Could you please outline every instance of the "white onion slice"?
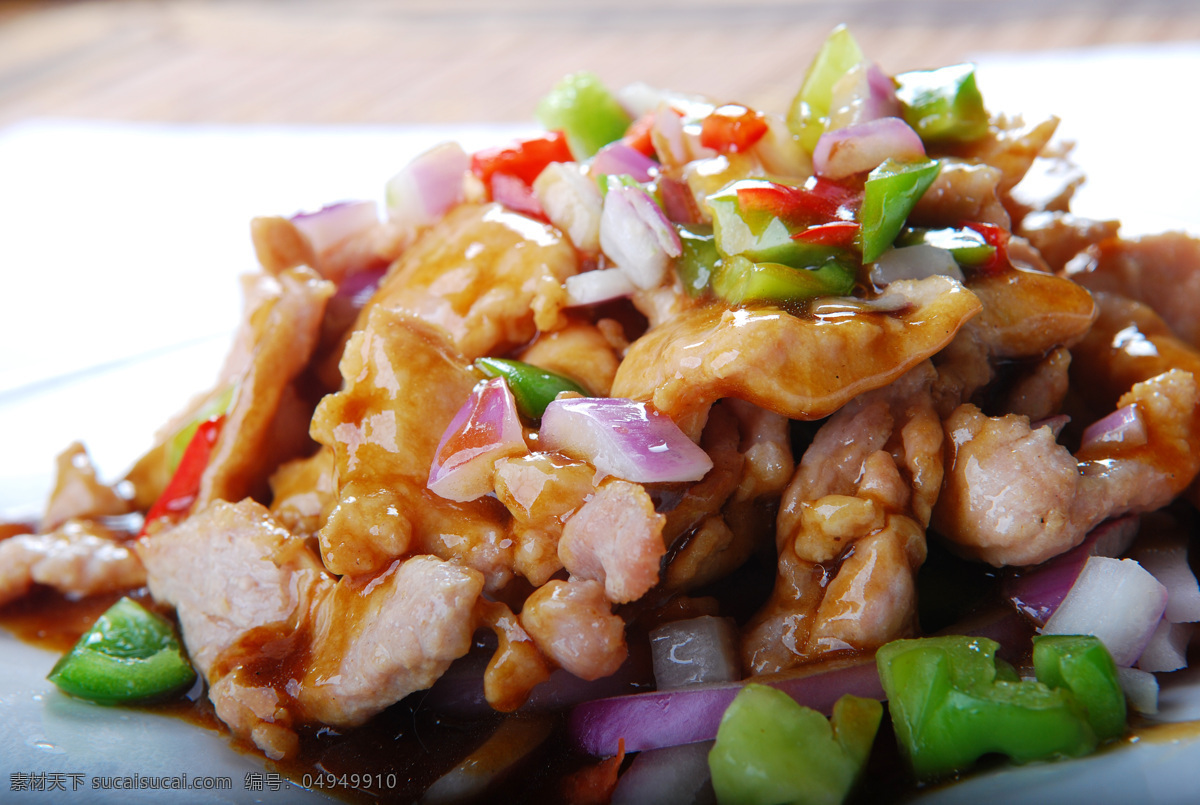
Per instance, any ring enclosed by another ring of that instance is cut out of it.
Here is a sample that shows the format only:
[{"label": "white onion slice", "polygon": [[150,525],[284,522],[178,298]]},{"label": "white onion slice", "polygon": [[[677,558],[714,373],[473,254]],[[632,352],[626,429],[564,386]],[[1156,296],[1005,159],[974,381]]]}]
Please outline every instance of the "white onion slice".
[{"label": "white onion slice", "polygon": [[637,291],[637,288],[627,274],[617,269],[600,269],[573,275],[567,278],[565,285],[568,306],[580,306],[597,304],[628,296]]},{"label": "white onion slice", "polygon": [[1187,649],[1195,626],[1189,623],[1173,623],[1164,618],[1160,622],[1138,660],[1137,667],[1142,670],[1156,673],[1174,671],[1187,667]]},{"label": "white onion slice", "polygon": [[541,421],[538,441],[543,448],[587,461],[603,473],[639,483],[699,481],[713,466],[709,455],[689,439],[673,420],[644,403],[622,398],[573,398],[555,400],[548,405]]},{"label": "white onion slice", "polygon": [[1185,534],[1160,535],[1142,540],[1131,553],[1131,558],[1135,559],[1161,582],[1168,590],[1168,602],[1164,617],[1173,623],[1200,622],[1200,587],[1188,561],[1188,540]]},{"label": "white onion slice", "polygon": [[547,218],[554,226],[566,233],[575,247],[583,252],[596,253],[600,248],[599,237],[603,198],[595,182],[583,173],[578,163],[552,162],[546,166],[533,183],[533,191]]},{"label": "white onion slice", "polygon": [[1135,404],[1130,404],[1119,409],[1088,426],[1082,434],[1081,447],[1085,448],[1103,443],[1118,443],[1132,447],[1146,444],[1148,437],[1146,426],[1139,407]]},{"label": "white onion slice", "polygon": [[825,132],[820,137],[813,151],[813,167],[818,175],[836,180],[871,170],[890,158],[902,161],[912,161],[925,156],[924,146],[918,134],[899,117],[886,117]]},{"label": "white onion slice", "polygon": [[936,275],[947,276],[960,282],[964,280],[963,273],[949,251],[929,244],[917,244],[910,246],[889,248],[872,264],[869,274],[871,282],[878,288],[883,288],[896,281],[907,279],[922,279]]},{"label": "white onion slice", "polygon": [[1072,588],[1047,622],[1043,631],[1048,634],[1089,634],[1097,636],[1104,644],[1118,666],[1132,666],[1138,659],[1156,629],[1167,604],[1167,589],[1134,560],[1092,556],[1088,560]]},{"label": "white onion slice", "polygon": [[642,289],[654,288],[662,282],[672,259],[682,254],[682,245],[676,230],[652,198],[640,188],[616,184],[610,186],[604,200],[599,233],[601,248],[610,260],[629,277],[633,284]]},{"label": "white onion slice", "polygon": [[736,629],[731,619],[709,616],[669,622],[651,631],[649,635],[656,686],[660,691],[698,684],[716,682],[731,682],[741,678],[741,668],[738,653],[739,642]]},{"label": "white onion slice", "polygon": [[496,460],[503,457],[522,455],[528,452],[515,400],[504,379],[498,377],[477,384],[444,433],[437,448],[428,479],[428,488],[440,497],[460,502],[475,499],[492,491],[494,469]]},{"label": "white onion slice", "polygon": [[464,177],[470,166],[470,158],[458,143],[448,142],[436,146],[416,157],[387,182],[385,197],[390,220],[413,226],[426,226],[438,220],[446,211],[464,199]]},{"label": "white onion slice", "polygon": [[377,226],[380,222],[376,203],[372,201],[348,201],[327,206],[315,212],[295,214],[290,220],[293,224],[308,241],[315,254],[320,255],[340,242]]},{"label": "white onion slice", "polygon": [[1149,672],[1135,668],[1117,667],[1118,679],[1125,694],[1130,707],[1137,712],[1144,715],[1155,715],[1158,711],[1159,686],[1155,675]]}]

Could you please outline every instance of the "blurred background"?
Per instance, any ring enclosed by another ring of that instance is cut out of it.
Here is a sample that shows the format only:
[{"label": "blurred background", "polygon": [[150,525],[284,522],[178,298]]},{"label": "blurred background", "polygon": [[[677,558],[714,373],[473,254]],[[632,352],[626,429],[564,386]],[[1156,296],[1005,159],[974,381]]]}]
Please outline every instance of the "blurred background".
[{"label": "blurred background", "polygon": [[537,100],[559,76],[575,69],[590,68],[615,87],[637,79],[680,91],[697,91],[771,110],[784,110],[818,44],[836,23],[847,22],[865,51],[889,72],[948,64],[986,53],[1040,51],[1125,44],[1200,41],[1200,3],[1195,0],[707,0],[223,0],[0,0],[0,125],[37,117],[183,122],[388,124],[528,121]]}]

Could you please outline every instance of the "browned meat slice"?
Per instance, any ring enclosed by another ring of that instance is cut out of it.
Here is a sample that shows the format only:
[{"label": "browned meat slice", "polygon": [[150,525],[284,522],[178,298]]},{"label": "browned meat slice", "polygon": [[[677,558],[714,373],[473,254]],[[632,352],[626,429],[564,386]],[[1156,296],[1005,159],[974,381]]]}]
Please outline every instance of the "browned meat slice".
[{"label": "browned meat slice", "polygon": [[999,169],[986,164],[979,164],[953,159],[943,159],[939,175],[914,208],[910,219],[913,225],[932,227],[946,227],[959,226],[964,221],[995,224],[1006,229],[1010,227],[1010,218],[999,196],[1000,184],[1004,177]]},{"label": "browned meat slice", "polygon": [[608,396],[614,378],[619,364],[620,358],[600,329],[594,325],[580,320],[572,320],[564,328],[540,335],[534,343],[520,355],[520,359],[546,370],[562,374],[577,381],[594,396]]},{"label": "browned meat slice", "polygon": [[996,565],[1023,565],[1041,562],[1078,544],[1092,527],[1108,517],[1160,508],[1184,490],[1200,470],[1200,355],[1171,333],[1167,325],[1147,307],[1123,298],[1097,293],[1098,319],[1085,338],[1072,351],[1072,372],[1080,370],[1088,399],[1097,406],[1097,416],[1134,404],[1146,427],[1146,442],[1100,441],[1072,456],[1047,427],[1031,428],[1027,418],[1014,415],[989,419],[972,405],[963,405],[945,423],[949,452],[946,480],[934,517],[935,528],[963,553]]},{"label": "browned meat slice", "polygon": [[666,518],[656,512],[653,501],[641,485],[613,478],[602,483],[592,497],[566,521],[558,547],[559,558],[573,578],[592,579],[603,584],[607,598],[614,603],[627,603],[638,599],[658,582],[660,561],[666,550],[662,533]]},{"label": "browned meat slice", "polygon": [[1200,348],[1200,254],[1200,240],[1183,233],[1175,232],[1129,240],[1111,238],[1091,246],[1066,268],[1066,275],[1093,290],[1118,294],[1141,302],[1153,308],[1177,334],[1194,347]]},{"label": "browned meat slice", "polygon": [[551,580],[532,593],[525,602],[520,615],[520,623],[544,655],[558,666],[583,679],[592,680],[614,674],[628,655],[624,621],[612,612],[602,584],[596,580]]},{"label": "browned meat slice", "polygon": [[175,606],[190,657],[208,680],[217,715],[238,735],[253,741],[272,759],[292,755],[299,745],[294,728],[315,721],[344,727],[360,723],[411,692],[430,686],[456,658],[467,652],[476,623],[475,607],[484,584],[480,573],[427,555],[396,561],[374,577],[336,580],[326,574],[305,539],[288,534],[260,504],[247,500],[235,505],[217,501],[177,526],[141,540],[138,551],[147,565],[150,588],[156,599]]},{"label": "browned meat slice", "polygon": [[325,397],[318,406],[310,428],[314,439],[332,450],[339,487],[338,502],[320,532],[321,558],[333,574],[374,574],[414,548],[414,521],[420,508],[450,506],[452,502],[425,493],[431,462],[441,435],[477,381],[460,355],[447,343],[443,333],[425,322],[376,306],[363,329],[355,333],[348,342],[340,367],[346,383],[342,391]]},{"label": "browned meat slice", "polygon": [[814,304],[809,315],[799,317],[770,306],[733,310],[716,305],[695,308],[672,321],[651,330],[632,345],[614,380],[613,395],[650,401],[689,432],[698,432],[711,403],[726,396],[745,400],[795,420],[823,418],[866,390],[883,387],[945,346],[963,324],[980,310],[978,298],[954,281],[941,276],[915,281],[894,282],[887,290],[909,303],[896,313],[871,312],[834,301]]},{"label": "browned meat slice", "polygon": [[52,530],[71,519],[123,514],[129,511],[130,504],[109,486],[100,482],[88,453],[81,443],[75,442],[57,456],[55,485],[48,499],[41,523],[41,530]]},{"label": "browned meat slice", "polygon": [[778,575],[769,601],[747,626],[743,638],[743,665],[755,674],[783,670],[836,651],[872,649],[890,640],[910,634],[915,630],[915,574],[925,557],[925,528],[942,479],[942,433],[930,391],[936,373],[927,361],[889,386],[864,394],[842,408],[823,425],[801,459],[780,507],[776,536],[779,552]]},{"label": "browned meat slice", "polygon": [[1035,363],[1030,369],[1017,379],[1007,393],[1004,405],[1003,412],[1023,415],[1034,421],[1048,418],[1060,412],[1069,389],[1070,350],[1059,346],[1043,359]]},{"label": "browned meat slice", "polygon": [[53,531],[37,534],[20,534],[0,541],[0,607],[23,596],[36,584],[49,586],[65,594],[82,596],[130,589],[144,585],[146,575],[141,562],[130,546],[104,527],[90,521],[68,520]]},{"label": "browned meat slice", "polygon": [[422,319],[445,330],[456,349],[469,359],[503,352],[529,342],[538,331],[551,331],[564,325],[565,279],[578,271],[575,250],[562,234],[552,227],[496,205],[463,204],[419,237],[392,267],[360,320],[365,321],[371,307],[382,307]]},{"label": "browned meat slice", "polygon": [[303,235],[290,219],[276,216],[265,216],[251,219],[251,236],[259,264],[269,273],[277,275],[291,268],[307,266],[319,272],[321,276],[339,284],[347,277],[360,271],[378,269],[386,266],[398,257],[411,239],[412,234],[407,228],[384,221],[375,226],[331,244],[318,253],[308,238]]},{"label": "browned meat slice", "polygon": [[1102,221],[1080,218],[1069,213],[1048,211],[1031,213],[1023,218],[1017,232],[1035,247],[1053,272],[1061,272],[1074,257],[1084,250],[1109,238],[1115,237],[1119,229],[1119,221]]},{"label": "browned meat slice", "polygon": [[331,448],[323,446],[313,456],[303,459],[296,459],[281,466],[270,478],[272,497],[271,514],[293,534],[316,536],[338,502],[334,455]]}]

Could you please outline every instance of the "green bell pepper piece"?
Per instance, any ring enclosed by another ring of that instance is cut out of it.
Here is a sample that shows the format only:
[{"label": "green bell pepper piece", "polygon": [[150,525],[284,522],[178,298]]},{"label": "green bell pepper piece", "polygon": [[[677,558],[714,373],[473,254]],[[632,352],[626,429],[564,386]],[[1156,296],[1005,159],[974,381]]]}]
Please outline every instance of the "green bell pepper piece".
[{"label": "green bell pepper piece", "polygon": [[824,296],[841,296],[851,293],[855,283],[855,272],[853,268],[837,260],[830,260],[816,268],[799,268],[772,262],[754,262],[741,254],[723,259],[719,270],[714,274],[712,285],[714,293],[731,304],[738,305],[756,301],[788,303]]},{"label": "green bell pepper piece", "polygon": [[717,249],[712,228],[701,225],[680,225],[677,229],[682,245],[682,252],[675,264],[676,272],[682,282],[685,292],[692,298],[702,297],[711,292],[712,279],[721,265],[722,259]]},{"label": "green bell pepper piece", "polygon": [[966,268],[975,268],[983,265],[993,258],[997,249],[986,242],[981,234],[969,228],[957,229],[952,228],[940,229],[928,229],[914,228],[901,233],[896,239],[895,246],[907,246],[924,244],[933,246],[949,251],[959,266]]},{"label": "green bell pepper piece", "polygon": [[913,208],[935,180],[940,170],[940,163],[932,158],[903,163],[890,158],[869,173],[865,186],[863,200],[859,215],[862,259],[866,264],[879,258],[891,245],[900,232]]},{"label": "green bell pepper piece", "polygon": [[619,139],[624,135],[632,120],[609,91],[595,74],[585,71],[567,75],[541,100],[536,111],[537,120],[549,130],[562,130],[566,136],[573,156],[580,161],[590,158],[605,145]]},{"label": "green bell pepper piece", "polygon": [[560,374],[545,370],[531,364],[515,360],[486,357],[480,357],[474,363],[474,367],[489,377],[503,377],[514,397],[519,413],[531,420],[540,420],[546,408],[561,392],[569,391],[588,396],[588,392],[576,382]]},{"label": "green bell pepper piece", "polygon": [[902,105],[904,119],[926,143],[969,142],[983,137],[988,132],[989,120],[981,95],[976,85],[974,65],[960,64],[932,70],[907,72],[896,76],[898,98]]},{"label": "green bell pepper piece", "polygon": [[707,197],[706,201],[712,213],[716,249],[723,256],[741,255],[755,261],[765,261],[791,264],[798,250],[802,245],[793,240],[793,232],[782,219],[768,212],[743,210],[738,201],[738,189],[744,187],[769,186],[773,183],[763,180],[742,180],[731,184]]},{"label": "green bell pepper piece", "polygon": [[814,150],[817,142],[827,126],[832,109],[833,88],[837,81],[850,70],[865,60],[864,53],[845,25],[839,25],[829,35],[813,60],[797,93],[792,102],[786,119],[789,130],[799,137],[801,143],[810,155]]},{"label": "green bell pepper piece", "polygon": [[882,717],[882,706],[878,701],[845,695],[835,703],[831,721],[813,709],[802,706],[782,691],[753,682],[740,691],[722,717],[714,745],[709,754],[709,767],[718,801],[724,805],[832,805],[843,802],[863,771]]},{"label": "green bell pepper piece", "polygon": [[1068,688],[1053,688],[1041,681],[1019,680],[1010,669],[998,665],[994,656],[999,644],[984,637],[951,636],[895,641],[878,649],[876,660],[899,747],[919,779],[930,779],[965,769],[986,753],[1003,753],[1019,763],[1059,756],[1082,756],[1094,750],[1098,742],[1084,708]]},{"label": "green bell pepper piece", "polygon": [[1111,655],[1096,636],[1039,635],[1033,638],[1033,662],[1037,678],[1051,687],[1068,689],[1086,709],[1088,721],[1099,739],[1103,741],[1119,737],[1124,734],[1126,726],[1126,700]]},{"label": "green bell pepper piece", "polygon": [[194,683],[195,674],[169,622],[125,596],[108,609],[70,651],[56,663],[47,678],[67,694],[102,704],[138,703],[162,698],[186,689]]}]

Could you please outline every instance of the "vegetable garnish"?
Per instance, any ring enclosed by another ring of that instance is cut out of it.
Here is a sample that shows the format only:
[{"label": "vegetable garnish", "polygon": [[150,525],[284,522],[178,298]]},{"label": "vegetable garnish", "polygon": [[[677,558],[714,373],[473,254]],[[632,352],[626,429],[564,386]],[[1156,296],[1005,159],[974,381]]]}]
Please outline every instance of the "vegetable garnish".
[{"label": "vegetable garnish", "polygon": [[572,392],[581,396],[587,396],[586,390],[575,381],[563,375],[516,360],[486,357],[475,360],[475,367],[489,377],[503,377],[515,399],[519,412],[528,419],[536,421],[541,419],[547,405],[563,392]]},{"label": "vegetable garnish", "polygon": [[575,159],[584,160],[593,156],[604,146],[623,137],[632,121],[598,77],[588,72],[580,72],[568,76],[558,83],[540,103],[537,110],[537,118],[548,130],[563,130]]},{"label": "vegetable garnish", "polygon": [[94,626],[82,636],[73,649],[56,663],[47,678],[67,694],[102,704],[132,704],[160,699],[189,688],[196,676],[170,623],[125,596],[98,618]]},{"label": "vegetable garnish", "polygon": [[998,643],[983,637],[950,636],[893,641],[877,650],[877,662],[899,748],[919,780],[935,778],[967,769],[982,755],[997,751],[1020,763],[1060,756],[1076,757],[1090,753],[1100,741],[1117,736],[1124,727],[1123,713],[1117,730],[1114,714],[1123,699],[1112,658],[1095,636],[1043,641],[1033,655],[1037,680],[1021,680],[1011,666],[995,657]]},{"label": "vegetable garnish", "polygon": [[202,476],[209,463],[213,450],[227,415],[223,413],[198,423],[194,432],[169,482],[159,497],[145,515],[142,533],[147,534],[167,523],[172,523],[186,516],[198,495]]}]

